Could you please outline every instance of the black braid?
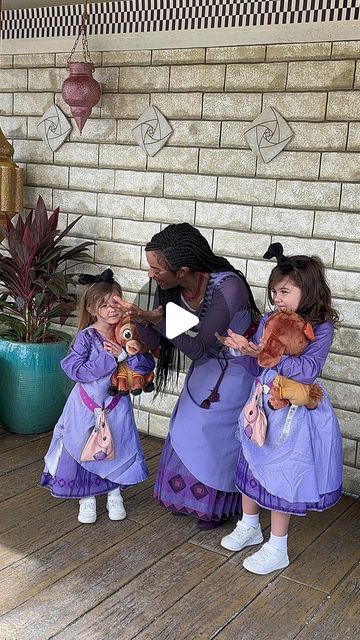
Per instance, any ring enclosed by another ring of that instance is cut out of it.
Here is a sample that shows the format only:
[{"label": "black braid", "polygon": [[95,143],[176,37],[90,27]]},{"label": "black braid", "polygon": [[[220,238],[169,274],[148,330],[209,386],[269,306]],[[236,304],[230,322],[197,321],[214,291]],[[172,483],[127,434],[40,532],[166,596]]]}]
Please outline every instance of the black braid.
[{"label": "black braid", "polygon": [[[192,272],[233,272],[242,280],[247,289],[249,297],[249,308],[253,322],[258,322],[260,318],[260,312],[256,304],[251,290],[242,272],[238,270],[224,257],[215,255],[205,237],[194,227],[188,223],[170,224],[160,232],[154,235],[145,248],[146,251],[159,252],[170,270],[175,273],[182,267],[187,266]],[[157,364],[156,393],[163,393],[165,389],[170,372],[175,370],[178,378],[180,370],[181,359],[179,350],[165,337],[161,335],[160,344],[160,356]],[[169,301],[181,306],[181,290],[179,286],[164,291],[158,287],[159,302],[166,313],[166,305]],[[151,280],[149,290],[149,300],[151,292]]]}]

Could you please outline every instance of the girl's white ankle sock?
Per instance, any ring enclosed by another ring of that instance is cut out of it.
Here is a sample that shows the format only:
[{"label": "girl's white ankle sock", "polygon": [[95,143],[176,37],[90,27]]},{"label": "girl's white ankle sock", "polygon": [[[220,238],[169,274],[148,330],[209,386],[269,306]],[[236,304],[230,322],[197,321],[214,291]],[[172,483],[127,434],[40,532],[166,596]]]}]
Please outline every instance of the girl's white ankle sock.
[{"label": "girl's white ankle sock", "polygon": [[259,513],[255,514],[256,515],[251,515],[244,513],[243,512],[242,520],[245,524],[254,528],[258,528],[259,524]]},{"label": "girl's white ankle sock", "polygon": [[269,541],[270,544],[280,550],[283,551],[287,552],[287,545],[288,535],[282,536],[277,536],[272,533],[271,533]]}]

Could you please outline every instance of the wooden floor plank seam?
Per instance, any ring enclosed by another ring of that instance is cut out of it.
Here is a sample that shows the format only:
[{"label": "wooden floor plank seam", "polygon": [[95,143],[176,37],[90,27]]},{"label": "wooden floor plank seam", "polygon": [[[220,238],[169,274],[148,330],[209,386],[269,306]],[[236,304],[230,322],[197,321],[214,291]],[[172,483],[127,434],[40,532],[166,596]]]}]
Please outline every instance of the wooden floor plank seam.
[{"label": "wooden floor plank seam", "polygon": [[[65,503],[67,501],[63,498],[54,497],[54,501],[49,503],[46,507],[44,507],[41,513],[45,513],[54,509],[60,505]],[[13,525],[8,528],[1,531],[1,535],[7,533],[13,529],[16,529],[18,525]],[[140,490],[131,497],[131,498],[145,494],[148,489],[147,488]],[[6,506],[6,502],[13,499],[16,496],[12,496],[4,499],[0,503],[1,507]],[[98,516],[106,513],[106,507],[101,507],[97,509],[97,514]],[[137,520],[133,517],[129,518],[129,519],[135,522],[144,526],[144,523]],[[79,500],[78,498],[70,498],[75,502]],[[161,517],[161,515],[154,517],[154,521]],[[81,526],[80,522],[78,522],[76,528]],[[105,495],[106,494],[101,494],[98,497]],[[39,486],[39,489],[43,489],[43,488]],[[21,496],[20,492],[17,496]],[[38,516],[40,512],[36,514]]]},{"label": "wooden floor plank seam", "polygon": [[[171,606],[166,609],[166,613],[170,612],[171,614],[171,609],[179,604],[182,600],[190,595],[192,591],[196,590],[203,580],[202,578],[200,581],[185,593],[175,602]],[[151,626],[157,618],[156,617],[151,621],[146,626],[139,630],[136,634],[132,636],[127,638],[127,640],[134,640],[147,629],[151,627]],[[225,559],[217,568],[223,567],[229,559]],[[162,616],[158,616],[159,618]]]},{"label": "wooden floor plank seam", "polygon": [[[273,583],[277,581],[281,574],[277,573],[267,583],[264,587],[259,589],[255,596],[251,599],[227,620],[225,624],[220,627],[209,636],[206,640],[212,640],[218,636],[227,626],[237,618],[244,613],[251,604],[256,601],[266,588]],[[179,605],[183,599],[187,598],[191,593],[197,589],[203,580],[196,585],[195,585],[186,593],[185,593],[175,602],[171,606],[167,608],[166,613],[171,615],[171,610]],[[133,636],[127,638],[126,640],[134,640],[148,628],[150,628],[157,618],[154,618],[144,629],[140,630]],[[223,567],[227,564],[231,566],[230,560],[233,556],[233,555],[226,558],[217,568],[217,570]],[[190,544],[191,540],[189,540]]]},{"label": "wooden floor plank seam", "polygon": [[263,593],[267,589],[281,577],[281,573],[276,573],[263,587],[259,588],[259,590],[253,598],[250,598],[248,602],[237,612],[227,620],[227,622],[216,630],[207,640],[213,640],[221,633],[234,621],[242,615]]},{"label": "wooden floor plank seam", "polygon": [[[15,610],[20,606],[36,597],[40,594],[48,589],[48,585],[46,585],[31,596],[23,600],[20,605],[16,604],[13,608],[8,609],[5,613],[0,615],[0,619]],[[78,566],[74,568],[69,570],[68,573],[65,573],[51,583],[51,587],[52,586],[69,576],[74,572],[80,568]],[[37,550],[32,553],[28,555],[25,558],[21,558],[18,562],[19,563],[25,559],[29,558],[39,550]],[[79,527],[75,527],[68,532],[64,535],[59,538],[64,537],[75,530],[81,526],[79,522]],[[106,548],[103,553],[110,550],[110,549],[118,544],[118,542],[115,543]],[[93,561],[92,557],[87,560],[80,565],[83,566]],[[40,548],[44,549],[49,546],[53,543],[53,541]],[[132,531],[129,535],[125,536],[122,541],[133,535]],[[14,565],[9,565],[3,569],[6,569]],[[140,525],[139,530],[142,528]]]},{"label": "wooden floor plank seam", "polygon": [[[90,612],[96,609],[100,605],[108,600],[127,586],[137,577],[147,572],[159,562],[158,558],[153,563],[125,582],[120,587],[109,594],[102,600],[91,607],[77,618],[63,628],[61,634],[83,618]],[[172,605],[165,610],[168,611],[184,597],[188,595],[195,588],[200,584],[203,578],[200,578],[198,583],[191,588]],[[127,637],[127,640],[134,640],[139,634],[144,632],[153,622],[153,620],[148,624],[144,625],[135,635]],[[174,553],[174,549],[171,549],[162,556],[161,559],[162,560]],[[58,631],[56,634],[48,637],[47,640],[55,640],[59,635]],[[225,562],[217,566],[221,567]],[[190,542],[190,538],[189,540],[186,542]]]},{"label": "wooden floor plank seam", "polygon": [[[305,628],[310,625],[310,624],[319,614],[326,604],[326,603],[339,588],[340,590],[342,586],[346,581],[354,570],[353,566],[334,588],[329,592],[324,592],[326,595],[326,597],[312,613],[303,625],[299,629],[291,640],[296,640],[302,633]],[[359,563],[355,563],[354,567],[359,566]],[[292,580],[291,578],[283,577],[288,580]],[[322,590],[311,587],[318,591],[322,591]]]},{"label": "wooden floor plank seam", "polygon": [[278,576],[282,579],[284,579],[297,584],[301,585],[322,593],[329,598],[333,590],[329,591],[320,588],[302,581],[283,575]]},{"label": "wooden floor plank seam", "polygon": [[[30,443],[38,441],[42,439],[46,439],[49,434],[40,434],[36,437],[29,437],[28,443],[23,441],[24,436],[22,436],[22,441],[17,442],[12,442],[10,437],[4,437],[0,438],[1,446],[1,452],[4,453],[4,452],[9,453],[21,447],[26,446]],[[6,445],[7,441],[10,441],[8,448]],[[8,436],[10,435],[6,434]]]},{"label": "wooden floor plank seam", "polygon": [[[108,598],[115,594],[125,586],[132,582],[135,578],[141,575],[146,571],[155,566],[160,560],[167,556],[174,551],[178,547],[174,547],[169,551],[159,558],[157,558],[152,562],[144,569],[135,572],[129,579],[124,581],[120,588],[115,589],[102,600],[96,603],[95,607],[92,607],[86,610],[86,612],[79,617],[79,619],[88,613],[92,609],[97,607],[101,602],[105,602]],[[55,638],[60,632],[58,631],[51,636],[47,636],[46,640],[50,640],[50,638]],[[51,587],[64,578],[66,576],[61,576],[60,578],[52,583]],[[118,543],[113,544],[102,553],[108,552],[112,547],[117,545]],[[25,601],[28,601],[37,596],[40,592],[45,590],[42,590],[30,598]],[[190,538],[198,532],[195,531],[190,537],[185,540],[188,542]],[[77,568],[69,572],[67,576],[78,569],[80,568],[78,566]],[[126,537],[120,542],[122,542],[129,537],[134,534],[133,533]],[[68,627],[74,624],[74,620],[72,620]],[[136,532],[140,531],[144,527],[140,527]],[[11,610],[13,611],[18,607],[15,607]],[[88,562],[94,559],[90,558]],[[65,628],[65,627],[61,631],[61,634]],[[85,563],[81,565],[83,567]],[[97,560],[99,557],[97,555]],[[166,517],[166,514],[163,516]]]},{"label": "wooden floor plank seam", "polygon": [[[350,633],[359,627],[354,617],[357,611],[355,596],[358,589],[357,518],[359,514],[360,498],[349,494],[334,510],[328,510],[323,518],[312,515],[303,524],[298,517],[290,529],[291,567],[267,576],[254,576],[241,567],[245,553],[231,553],[220,547],[220,540],[237,520],[211,532],[199,532],[193,518],[174,518],[163,510],[152,497],[151,490],[163,441],[143,433],[139,433],[151,472],[147,481],[131,488],[128,496],[124,493],[125,507],[128,499],[128,527],[113,528],[106,517],[105,499],[98,502],[100,521],[90,533],[77,520],[77,509],[62,498],[51,501],[37,485],[41,460],[36,449],[46,448],[50,433],[34,438],[21,467],[21,445],[16,435],[7,466],[13,458],[16,468],[1,474],[3,487],[1,505],[6,538],[0,556],[7,565],[0,570],[1,583],[6,590],[0,620],[5,625],[3,640],[67,640],[89,638],[103,639],[103,623],[109,634],[109,640],[166,640],[226,640],[242,638],[248,628],[252,640],[267,640],[271,637],[289,640],[335,640],[356,638]],[[278,599],[278,610],[285,606],[283,636],[271,604],[274,597]],[[53,612],[54,622],[40,616],[39,607]],[[266,513],[263,518],[263,531],[268,533],[270,516]],[[1,433],[0,440],[9,442],[13,435]],[[32,615],[37,620],[38,628],[31,628]],[[27,533],[24,524],[33,522]],[[9,496],[10,489],[20,492]],[[261,610],[270,618],[261,618]],[[63,594],[67,605],[59,599]],[[56,516],[53,509],[61,509]],[[218,601],[209,600],[209,594]],[[327,632],[335,629],[335,635]]]},{"label": "wooden floor plank seam", "polygon": [[[323,593],[327,596],[326,597],[317,610],[313,612],[312,619],[317,615],[319,610],[323,607],[327,600],[329,600],[335,593],[337,591],[342,588],[342,587],[357,568],[360,568],[360,562],[355,562],[354,564],[346,573],[334,587],[331,591],[325,591],[311,585],[297,581],[287,576],[281,576],[282,578],[293,582],[297,582],[299,584],[303,584],[307,587]],[[298,636],[302,631],[301,628],[296,636]]]},{"label": "wooden floor plank seam", "polygon": [[[37,463],[41,460],[43,460],[43,455],[41,455],[31,462],[25,463],[21,466],[21,469],[24,469],[32,465]],[[19,469],[13,469],[15,470],[7,471],[0,472],[0,478],[2,478],[10,473],[13,473],[17,471]],[[1,498],[0,501],[2,501]]]},{"label": "wooden floor plank seam", "polygon": [[[337,519],[343,516],[349,509],[353,508],[354,504],[360,500],[359,498],[354,497],[353,501],[347,506],[341,514],[334,520],[330,522],[315,536],[313,540],[306,545],[299,553],[291,557],[291,563],[306,551],[308,547],[315,543],[326,531],[333,526]],[[291,529],[289,534],[291,536]],[[320,511],[315,513],[321,513]],[[289,526],[291,527],[291,521]],[[340,502],[341,498],[340,499],[338,502]]]},{"label": "wooden floor plank seam", "polygon": [[[48,586],[43,586],[45,587],[41,588],[34,594],[28,598],[25,598],[21,603],[21,605],[18,604],[11,608],[7,610],[4,614],[0,615],[0,620],[4,616],[16,610],[18,606],[22,606],[26,602],[32,601],[32,599],[48,589]],[[65,573],[51,583],[52,587],[57,583],[69,576],[75,571],[79,570],[79,566],[71,569],[66,573]],[[39,549],[37,550],[7,566],[3,568],[8,570],[8,568],[26,560],[36,553]],[[144,569],[136,573],[130,577],[120,588],[132,581],[136,576],[140,575],[144,572]],[[120,542],[115,542],[112,544],[103,551],[98,557],[100,557],[104,553],[108,552]],[[81,524],[78,522],[78,527],[76,526],[68,532],[63,536],[60,536],[59,540],[75,530],[75,529],[80,528]],[[135,532],[131,532],[122,538],[121,542],[123,542],[132,536]],[[92,557],[82,563],[81,566],[82,568],[93,561]],[[146,570],[155,565],[159,561],[156,558],[145,570]],[[141,524],[136,531],[140,531],[148,525]],[[40,548],[44,549],[54,543],[52,541]],[[165,553],[161,558],[165,557],[174,550],[173,549],[170,551]],[[198,533],[196,532],[190,536],[189,540]],[[105,601],[110,597],[109,595],[102,600]],[[116,593],[120,589],[116,589],[113,593]],[[130,518],[128,518],[129,522],[134,521]],[[156,519],[159,520],[162,516]],[[86,613],[91,610],[90,608]],[[137,521],[135,524],[139,524]],[[98,603],[94,606],[98,606]],[[103,512],[106,510],[104,508]],[[70,623],[73,624],[73,621]]]},{"label": "wooden floor plank seam", "polygon": [[[50,541],[28,553],[22,557],[10,562],[6,565],[0,568],[0,576],[1,572],[7,570],[12,567],[14,568],[26,560],[29,559],[37,553],[45,549],[55,541]],[[70,533],[72,533],[81,526],[79,522],[77,525],[75,521],[73,528],[68,531],[64,535],[59,537],[58,540],[59,541]]]},{"label": "wooden floor plank seam", "polygon": [[[310,615],[295,634],[291,640],[296,640],[311,623],[321,611],[324,607],[326,603],[326,599],[330,597],[328,595]],[[331,640],[329,639],[323,639],[326,640]]]}]

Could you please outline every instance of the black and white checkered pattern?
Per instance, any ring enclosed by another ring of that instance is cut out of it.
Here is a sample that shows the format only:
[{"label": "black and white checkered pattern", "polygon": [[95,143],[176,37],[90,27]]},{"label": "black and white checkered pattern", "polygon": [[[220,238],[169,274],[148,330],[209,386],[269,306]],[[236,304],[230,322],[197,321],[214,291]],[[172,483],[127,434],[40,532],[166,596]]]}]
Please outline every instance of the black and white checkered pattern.
[{"label": "black and white checkered pattern", "polygon": [[[87,33],[95,35],[141,33],[229,27],[248,27],[295,24],[334,22],[348,20],[359,20],[360,10],[360,0],[252,0],[248,1],[210,0],[122,0],[118,1],[100,2],[88,5],[89,20]],[[81,20],[83,4],[3,11],[2,19],[2,39],[13,39],[76,36]]]}]

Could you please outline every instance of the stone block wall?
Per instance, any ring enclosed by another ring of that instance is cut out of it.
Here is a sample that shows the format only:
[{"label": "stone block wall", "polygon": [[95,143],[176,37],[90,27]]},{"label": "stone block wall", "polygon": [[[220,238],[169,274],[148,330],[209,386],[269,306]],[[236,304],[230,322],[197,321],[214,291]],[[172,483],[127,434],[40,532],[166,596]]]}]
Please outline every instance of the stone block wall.
[{"label": "stone block wall", "polygon": [[[49,207],[61,206],[63,224],[81,213],[82,217],[74,230],[73,242],[84,237],[98,240],[92,256],[100,269],[111,265],[131,301],[148,283],[143,247],[147,240],[164,225],[178,220],[195,224],[209,240],[215,252],[226,255],[248,278],[260,307],[264,309],[266,281],[272,265],[260,258],[270,242],[280,240],[288,253],[301,252],[319,255],[324,260],[335,301],[343,319],[322,375],[340,419],[344,442],[344,482],[346,491],[360,493],[360,431],[359,427],[360,301],[359,215],[360,187],[360,41],[183,49],[95,52],[96,78],[103,84],[103,96],[80,136],[75,126],[68,141],[55,153],[50,152],[38,136],[36,125],[43,113],[54,101],[69,115],[59,91],[66,76],[66,53],[0,55],[0,125],[15,147],[15,160],[26,169],[26,208],[33,206],[40,192]],[[258,160],[248,148],[243,133],[246,126],[268,105],[275,106],[288,121],[295,134],[285,151],[267,165]],[[151,102],[168,118],[174,130],[167,146],[150,159],[135,145],[130,132],[134,122]],[[176,390],[159,401],[144,395],[138,417],[139,428],[152,434],[166,436],[169,416],[177,397]]]}]

